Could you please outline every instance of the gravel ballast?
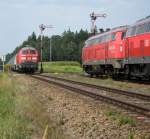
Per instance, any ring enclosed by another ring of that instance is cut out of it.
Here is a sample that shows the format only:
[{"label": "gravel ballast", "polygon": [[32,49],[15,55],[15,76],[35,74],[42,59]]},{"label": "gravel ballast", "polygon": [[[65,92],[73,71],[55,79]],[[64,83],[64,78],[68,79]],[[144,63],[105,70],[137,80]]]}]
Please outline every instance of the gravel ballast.
[{"label": "gravel ballast", "polygon": [[49,114],[49,116],[58,122],[63,130],[65,134],[72,138],[79,139],[126,139],[134,137],[134,138],[138,139],[147,138],[147,139],[150,137],[150,133],[148,129],[144,129],[138,124],[134,126],[132,126],[128,124],[119,125],[116,120],[111,119],[111,118],[106,115],[107,112],[116,109],[116,107],[112,106],[109,105],[102,102],[96,101],[92,99],[75,93],[59,87],[42,82],[25,75],[16,75],[17,79],[25,83],[29,86],[31,90],[29,93],[32,93],[33,99],[38,99],[41,103],[41,105],[44,105],[46,111],[45,112]]}]

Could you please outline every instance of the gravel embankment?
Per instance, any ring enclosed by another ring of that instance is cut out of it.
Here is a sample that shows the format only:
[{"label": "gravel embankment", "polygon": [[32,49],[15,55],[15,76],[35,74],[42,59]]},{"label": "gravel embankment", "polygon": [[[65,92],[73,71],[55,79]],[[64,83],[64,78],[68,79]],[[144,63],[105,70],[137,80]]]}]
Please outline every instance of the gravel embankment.
[{"label": "gravel embankment", "polygon": [[32,99],[38,99],[45,108],[50,117],[58,121],[59,121],[59,125],[61,122],[61,127],[62,127],[65,134],[71,136],[72,138],[79,139],[127,139],[133,136],[137,139],[141,139],[145,137],[148,139],[149,136],[150,138],[150,131],[149,134],[147,129],[142,129],[137,123],[137,125],[132,127],[132,126],[128,124],[122,125],[121,126],[117,124],[117,122],[111,119],[107,116],[106,117],[106,112],[110,111],[115,108],[115,107],[108,105],[104,103],[95,101],[90,98],[85,97],[74,93],[65,89],[39,81],[36,80],[24,75],[17,75],[20,81],[27,83],[31,90],[30,92],[34,98]]}]

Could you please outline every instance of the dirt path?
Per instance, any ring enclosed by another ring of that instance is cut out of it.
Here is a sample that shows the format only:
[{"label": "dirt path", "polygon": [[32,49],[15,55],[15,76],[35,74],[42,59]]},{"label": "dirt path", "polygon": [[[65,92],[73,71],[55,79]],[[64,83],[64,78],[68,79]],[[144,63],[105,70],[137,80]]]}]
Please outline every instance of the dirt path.
[{"label": "dirt path", "polygon": [[16,75],[16,79],[29,87],[29,90],[27,94],[28,95],[32,98],[33,102],[35,100],[39,102],[39,106],[37,106],[37,110],[40,106],[44,108],[43,114],[44,113],[46,113],[51,120],[54,121],[55,125],[59,125],[57,126],[62,129],[63,134],[66,136],[61,138],[65,138],[86,139],[124,139],[133,138],[140,139],[144,138],[149,139],[150,137],[150,131],[149,134],[147,129],[142,129],[137,122],[135,126],[128,124],[121,124],[123,125],[118,124],[118,120],[114,120],[108,116],[107,115],[106,113],[113,111],[114,111],[115,107],[102,103],[98,102],[86,97],[79,95],[67,90],[30,78],[24,75]]}]

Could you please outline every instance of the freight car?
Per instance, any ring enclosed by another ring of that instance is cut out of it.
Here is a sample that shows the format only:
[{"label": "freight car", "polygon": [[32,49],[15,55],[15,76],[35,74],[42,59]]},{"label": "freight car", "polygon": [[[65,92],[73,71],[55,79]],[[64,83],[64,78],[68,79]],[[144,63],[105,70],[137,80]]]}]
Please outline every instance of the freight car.
[{"label": "freight car", "polygon": [[11,65],[11,69],[14,71],[23,72],[34,72],[38,70],[39,54],[37,50],[35,48],[31,47],[23,47],[25,48],[21,48],[16,55],[13,56],[8,63],[9,64]]},{"label": "freight car", "polygon": [[113,75],[113,77],[117,77],[121,75],[129,78],[134,77],[141,79],[150,79],[150,17],[148,17],[136,22],[135,24],[128,27],[120,27],[112,30],[90,38],[85,42],[85,46],[83,49],[82,53],[83,69],[92,76],[95,75],[105,74],[109,75]]}]

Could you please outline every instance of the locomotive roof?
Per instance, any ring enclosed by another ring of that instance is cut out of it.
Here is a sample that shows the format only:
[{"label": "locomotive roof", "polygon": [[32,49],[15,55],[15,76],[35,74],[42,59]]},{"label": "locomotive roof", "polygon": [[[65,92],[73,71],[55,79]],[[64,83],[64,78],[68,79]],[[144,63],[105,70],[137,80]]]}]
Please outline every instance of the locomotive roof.
[{"label": "locomotive roof", "polygon": [[111,29],[110,31],[106,32],[93,36],[88,39],[89,40],[91,40],[102,36],[105,35],[115,32],[122,31],[122,30],[126,30],[129,26],[125,25],[126,26],[122,26],[116,27]]},{"label": "locomotive roof", "polygon": [[35,48],[31,47],[24,47],[19,50],[29,50],[27,49],[33,50],[37,50]]},{"label": "locomotive roof", "polygon": [[133,23],[133,27],[135,25],[145,24],[144,23],[150,22],[150,16],[146,16],[148,17],[138,20],[134,25]]}]

